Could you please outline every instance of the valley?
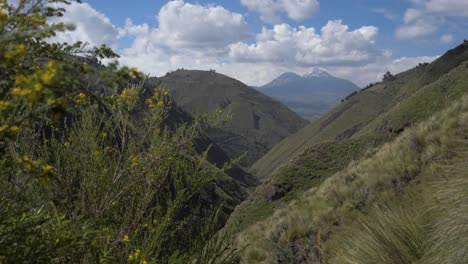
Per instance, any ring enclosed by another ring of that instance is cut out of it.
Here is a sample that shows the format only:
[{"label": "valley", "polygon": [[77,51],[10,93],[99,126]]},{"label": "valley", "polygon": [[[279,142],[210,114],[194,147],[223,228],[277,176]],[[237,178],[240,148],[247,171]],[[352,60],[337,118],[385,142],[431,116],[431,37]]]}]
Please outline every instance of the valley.
[{"label": "valley", "polygon": [[[438,0],[410,1],[400,18],[393,9],[343,3],[343,10],[366,13],[347,26],[341,19],[325,21],[323,28],[314,28],[307,19],[322,23],[323,16],[351,16],[337,12],[333,1],[235,1],[225,4],[179,0],[147,4],[136,17],[127,5],[115,2],[111,7],[94,1],[28,0],[0,2],[0,264],[26,263],[245,264],[463,264],[468,258],[468,40],[459,41],[466,13],[445,10]],[[423,32],[417,27],[424,20],[441,22],[432,32]],[[150,15],[158,24],[147,22],[146,6],[157,6],[159,13]],[[363,21],[380,21],[380,26],[362,25]],[[117,8],[125,6],[129,14],[114,13]],[[105,16],[109,13],[122,23],[118,24]],[[444,33],[431,40],[428,35]],[[399,18],[403,24],[393,29]]]}]

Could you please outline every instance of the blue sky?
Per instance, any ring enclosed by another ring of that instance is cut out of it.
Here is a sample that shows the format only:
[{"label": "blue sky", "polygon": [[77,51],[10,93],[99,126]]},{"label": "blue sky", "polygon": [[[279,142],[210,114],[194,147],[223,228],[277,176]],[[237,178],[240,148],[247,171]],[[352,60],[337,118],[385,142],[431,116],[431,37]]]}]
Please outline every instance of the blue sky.
[{"label": "blue sky", "polygon": [[377,80],[387,70],[394,72],[405,70],[421,62],[430,61],[462,42],[468,32],[468,0],[345,0],[232,0],[228,1],[200,0],[153,1],[147,0],[119,1],[88,0],[81,4],[72,4],[64,20],[78,25],[75,33],[63,33],[56,41],[85,40],[94,45],[105,43],[110,45],[122,55],[121,63],[136,67],[150,74],[158,76],[177,68],[213,69],[239,79],[251,85],[261,85],[285,71],[294,71],[302,75],[314,67],[322,68],[337,76],[349,79],[360,85]]}]

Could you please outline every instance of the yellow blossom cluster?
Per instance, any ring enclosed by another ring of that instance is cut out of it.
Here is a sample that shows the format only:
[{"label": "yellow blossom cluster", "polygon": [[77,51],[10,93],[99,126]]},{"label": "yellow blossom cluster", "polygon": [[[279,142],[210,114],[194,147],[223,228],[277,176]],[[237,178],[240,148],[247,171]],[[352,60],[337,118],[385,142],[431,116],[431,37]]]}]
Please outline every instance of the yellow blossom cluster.
[{"label": "yellow blossom cluster", "polygon": [[4,54],[4,58],[6,61],[10,61],[14,59],[18,59],[25,56],[27,53],[25,45],[21,43],[13,46]]},{"label": "yellow blossom cluster", "polygon": [[161,109],[166,107],[167,105],[168,107],[169,99],[169,92],[163,89],[159,88],[156,88],[154,92],[152,97],[146,99],[147,106],[151,109]]},{"label": "yellow blossom cluster", "polygon": [[79,94],[75,96],[75,103],[78,105],[82,104],[88,101],[88,99],[86,95],[84,93],[80,92]]},{"label": "yellow blossom cluster", "polygon": [[140,249],[136,249],[133,254],[131,254],[129,255],[127,260],[129,261],[127,262],[135,262],[139,260],[139,264],[148,264],[148,262],[146,260],[142,259],[140,259],[141,254],[141,250]]},{"label": "yellow blossom cluster", "polygon": [[0,138],[11,138],[9,139],[16,137],[16,136],[20,130],[20,129],[18,126],[14,125],[9,125],[3,124],[5,125],[0,125]]},{"label": "yellow blossom cluster", "polygon": [[53,166],[46,164],[42,161],[38,160],[34,160],[25,154],[23,157],[19,158],[16,159],[17,164],[19,164],[24,171],[29,172],[36,171],[41,172],[38,174],[42,177],[46,177],[51,176],[55,173],[55,169]]},{"label": "yellow blossom cluster", "polygon": [[130,69],[128,73],[130,77],[139,77],[140,75],[140,73],[136,67],[134,67]]},{"label": "yellow blossom cluster", "polygon": [[138,156],[136,156],[132,158],[131,161],[131,167],[136,167],[140,165],[140,157]]},{"label": "yellow blossom cluster", "polygon": [[126,88],[122,90],[122,92],[116,97],[115,102],[115,106],[118,108],[123,108],[129,110],[136,104],[139,98],[139,92],[137,88]]},{"label": "yellow blossom cluster", "polygon": [[16,74],[14,86],[11,90],[10,93],[13,97],[18,98],[25,98],[28,103],[32,104],[38,102],[42,95],[44,90],[44,86],[50,84],[57,73],[57,64],[53,61],[49,61],[45,66],[43,70],[39,70],[33,74],[28,77],[22,74]]},{"label": "yellow blossom cluster", "polygon": [[0,112],[8,109],[11,105],[12,104],[8,101],[0,100]]}]

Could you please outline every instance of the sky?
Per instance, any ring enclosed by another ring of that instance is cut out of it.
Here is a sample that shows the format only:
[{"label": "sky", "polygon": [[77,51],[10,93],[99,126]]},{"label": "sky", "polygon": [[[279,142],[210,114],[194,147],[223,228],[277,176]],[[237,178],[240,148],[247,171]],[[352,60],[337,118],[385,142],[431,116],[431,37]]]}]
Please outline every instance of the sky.
[{"label": "sky", "polygon": [[468,0],[245,0],[175,0],[171,1],[151,0],[114,1],[106,0],[84,0],[80,3],[73,3],[66,7],[67,11],[62,21],[75,24],[76,31],[60,33],[53,41],[63,42],[86,41],[93,45],[107,44],[120,54],[120,64],[135,67],[152,76],[160,76],[178,68],[207,70],[212,69],[240,80],[248,85],[257,86],[265,84],[284,72],[308,73],[314,66],[323,69],[336,76],[350,80],[360,86],[380,80],[386,71],[397,73],[411,68],[419,63],[432,61],[445,52],[461,43],[468,33]]}]

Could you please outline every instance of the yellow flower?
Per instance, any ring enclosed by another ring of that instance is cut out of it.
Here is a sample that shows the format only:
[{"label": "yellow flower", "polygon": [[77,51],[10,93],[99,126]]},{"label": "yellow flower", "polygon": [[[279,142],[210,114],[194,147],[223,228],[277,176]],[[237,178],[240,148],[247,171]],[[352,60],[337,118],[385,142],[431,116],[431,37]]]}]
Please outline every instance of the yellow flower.
[{"label": "yellow flower", "polygon": [[5,58],[8,60],[17,57],[21,57],[25,55],[26,53],[26,49],[24,44],[17,44],[9,50],[8,51],[5,55]]},{"label": "yellow flower", "polygon": [[163,95],[167,97],[169,94],[168,90],[167,92],[166,90]]},{"label": "yellow flower", "polygon": [[19,131],[19,127],[17,126],[11,126],[9,129],[11,132],[16,133]]},{"label": "yellow flower", "polygon": [[136,167],[140,164],[140,160],[138,156],[136,156],[132,158],[131,163],[131,167]]},{"label": "yellow flower", "polygon": [[34,87],[35,91],[40,92],[42,92],[43,88],[42,84],[40,83],[38,83],[34,85]]},{"label": "yellow flower", "polygon": [[48,83],[55,77],[57,69],[56,70],[56,65],[55,61],[49,61],[46,65],[46,70],[42,73],[41,78],[43,82]]},{"label": "yellow flower", "polygon": [[128,235],[124,235],[122,240],[125,242],[129,242],[130,240],[129,236]]},{"label": "yellow flower", "polygon": [[138,74],[138,69],[136,67],[132,67],[134,68],[131,68],[129,72],[129,76],[133,77],[138,76],[139,72]]},{"label": "yellow flower", "polygon": [[27,83],[27,78],[26,76],[22,74],[19,74],[15,76],[15,85],[22,85],[26,83]]},{"label": "yellow flower", "polygon": [[86,102],[87,98],[87,97],[84,93],[80,92],[79,94],[75,96],[75,101],[78,105],[79,104],[83,102]]},{"label": "yellow flower", "polygon": [[139,256],[141,252],[141,250],[139,249],[137,249],[134,254],[134,255],[135,258],[139,258]]},{"label": "yellow flower", "polygon": [[50,174],[52,171],[53,173],[54,167],[50,165],[46,165],[42,167],[42,172],[45,174]]},{"label": "yellow flower", "polygon": [[48,105],[52,105],[56,103],[56,100],[54,99],[49,98],[48,100],[47,98],[46,104]]},{"label": "yellow flower", "polygon": [[156,107],[152,99],[148,98],[146,101],[147,104],[150,109],[154,109]]},{"label": "yellow flower", "polygon": [[31,90],[18,88],[19,87],[16,87],[11,90],[11,94],[14,96],[26,96],[30,94],[31,92]]},{"label": "yellow flower", "polygon": [[129,255],[127,260],[128,262],[132,262],[134,259],[134,257],[132,253],[131,255]]},{"label": "yellow flower", "polygon": [[162,101],[158,101],[157,106],[158,107],[160,108],[164,107],[164,102]]},{"label": "yellow flower", "polygon": [[8,127],[8,125],[4,125],[0,126],[0,133],[5,131]]},{"label": "yellow flower", "polygon": [[7,101],[0,100],[0,110],[5,110],[12,105],[11,104],[11,103]]},{"label": "yellow flower", "polygon": [[141,263],[139,264],[147,264],[149,263],[145,260],[143,260],[139,262]]}]

